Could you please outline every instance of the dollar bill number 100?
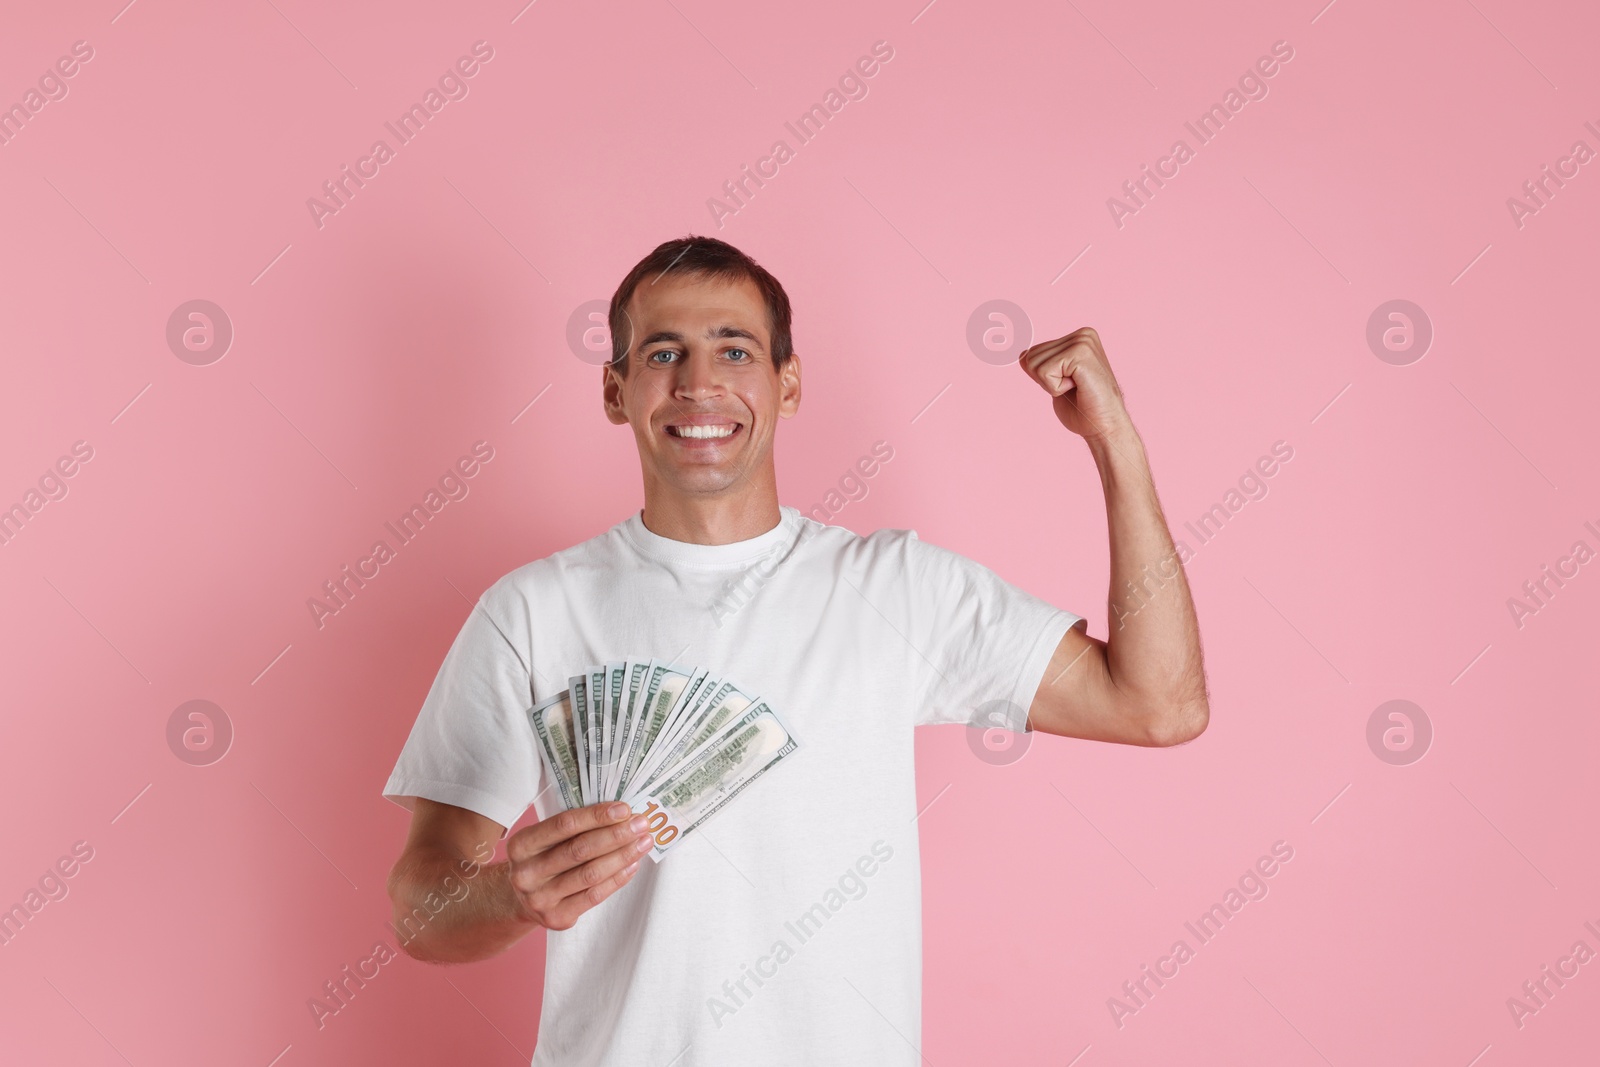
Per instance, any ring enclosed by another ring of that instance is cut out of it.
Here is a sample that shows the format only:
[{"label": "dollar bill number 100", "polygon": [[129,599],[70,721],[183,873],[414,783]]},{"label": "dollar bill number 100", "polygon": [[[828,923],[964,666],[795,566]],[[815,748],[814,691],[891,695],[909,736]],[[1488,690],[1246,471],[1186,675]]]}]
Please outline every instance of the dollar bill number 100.
[{"label": "dollar bill number 100", "polygon": [[670,823],[670,818],[665,810],[660,807],[658,803],[651,801],[642,814],[648,818],[647,828],[654,836],[658,845],[664,847],[678,836],[678,828]]}]

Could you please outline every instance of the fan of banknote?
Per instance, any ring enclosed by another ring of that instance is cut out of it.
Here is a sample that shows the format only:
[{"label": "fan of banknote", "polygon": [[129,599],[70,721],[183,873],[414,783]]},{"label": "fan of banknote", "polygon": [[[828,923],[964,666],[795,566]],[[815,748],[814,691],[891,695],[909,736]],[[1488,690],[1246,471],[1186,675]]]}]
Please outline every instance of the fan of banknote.
[{"label": "fan of banknote", "polygon": [[657,861],[760,776],[797,749],[797,743],[766,701],[752,696],[732,680],[705,669],[678,666],[653,659],[632,659],[592,666],[569,678],[569,688],[536,704],[528,713],[542,758],[559,791],[564,810],[617,799],[626,802],[635,813],[645,815],[655,842],[650,855]]}]

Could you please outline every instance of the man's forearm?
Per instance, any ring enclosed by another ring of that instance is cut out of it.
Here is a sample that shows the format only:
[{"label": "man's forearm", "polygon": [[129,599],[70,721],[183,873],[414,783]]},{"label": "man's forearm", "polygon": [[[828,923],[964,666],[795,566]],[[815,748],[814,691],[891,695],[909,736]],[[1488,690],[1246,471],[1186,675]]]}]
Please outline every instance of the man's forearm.
[{"label": "man's forearm", "polygon": [[510,881],[510,862],[476,865],[462,857],[433,852],[410,856],[402,867],[397,867],[389,878],[389,892],[393,905],[393,928],[401,948],[415,959],[432,962],[469,962],[497,956],[539,926],[520,912]]},{"label": "man's forearm", "polygon": [[1110,551],[1109,631],[1105,656],[1115,686],[1148,714],[1159,716],[1165,730],[1188,737],[1204,728],[1208,712],[1197,619],[1188,585],[1158,499],[1142,441],[1130,424],[1088,441],[1105,490]]}]

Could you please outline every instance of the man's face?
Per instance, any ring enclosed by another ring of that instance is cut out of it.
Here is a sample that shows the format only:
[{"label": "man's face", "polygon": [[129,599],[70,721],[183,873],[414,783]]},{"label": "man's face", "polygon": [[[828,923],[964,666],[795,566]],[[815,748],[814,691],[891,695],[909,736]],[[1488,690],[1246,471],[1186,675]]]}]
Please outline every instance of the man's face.
[{"label": "man's face", "polygon": [[793,416],[800,400],[799,359],[791,355],[781,375],[773,371],[766,306],[756,285],[746,278],[733,282],[671,272],[641,281],[627,306],[631,329],[627,376],[605,369],[604,398],[608,419],[633,427],[646,483],[692,494],[730,493],[772,483],[772,442],[777,419]]}]

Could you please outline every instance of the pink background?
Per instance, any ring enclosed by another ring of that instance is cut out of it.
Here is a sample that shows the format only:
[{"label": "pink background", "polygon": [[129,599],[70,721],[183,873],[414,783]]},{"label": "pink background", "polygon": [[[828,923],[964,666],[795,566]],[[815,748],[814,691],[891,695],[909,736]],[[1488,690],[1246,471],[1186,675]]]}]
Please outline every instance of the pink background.
[{"label": "pink background", "polygon": [[[1193,745],[1153,751],[1041,737],[1014,763],[978,759],[964,727],[923,730],[918,745],[925,879],[925,1062],[1547,1065],[1593,1055],[1600,963],[1591,962],[1519,1029],[1505,1002],[1600,923],[1594,657],[1600,566],[1590,563],[1519,629],[1505,602],[1600,523],[1593,431],[1593,299],[1600,179],[1592,162],[1519,229],[1505,202],[1600,122],[1594,14],[1578,4],[1455,3],[967,4],[544,3],[215,5],[114,1],[13,10],[0,37],[0,104],[18,99],[79,39],[95,54],[0,152],[4,226],[0,505],[10,507],[80,439],[94,455],[0,552],[5,692],[0,906],[15,903],[79,840],[95,855],[0,953],[0,1031],[6,1063],[100,1064],[526,1063],[536,1037],[542,938],[489,963],[449,970],[396,960],[319,1032],[305,1002],[385,936],[385,885],[407,818],[379,792],[443,654],[480,590],[511,568],[603,531],[642,502],[631,435],[601,417],[597,370],[567,346],[567,321],[659,241],[694,231],[733,241],[778,275],[794,300],[806,402],[778,436],[782,502],[808,510],[880,439],[896,454],[833,521],[860,531],[909,526],[1106,629],[1107,545],[1100,486],[1088,454],[1019,371],[976,358],[967,319],[992,298],[1024,307],[1037,341],[1095,325],[1124,387],[1177,537],[1281,439],[1295,455],[1190,563],[1213,693],[1211,728]],[[305,604],[480,439],[496,456],[423,534],[319,631]],[[320,230],[305,204],[480,39],[495,57]],[[1108,1002],[1280,839],[1295,857],[1135,1015],[1116,1026]],[[895,56],[719,230],[705,202],[759,157],[879,39]],[[1420,304],[1435,329],[1425,357],[1404,367],[1379,360],[1364,339],[1372,311],[1393,298]],[[167,719],[194,698],[220,705],[236,732],[224,760],[193,767],[168,749]],[[191,366],[166,345],[167,318],[193,298],[220,304],[236,333],[223,359]],[[1368,749],[1367,719],[1391,698],[1419,704],[1435,730],[1424,759],[1391,766]],[[1295,54],[1210,145],[1184,130],[1280,39]],[[1183,136],[1196,156],[1119,229],[1105,202]]]}]

